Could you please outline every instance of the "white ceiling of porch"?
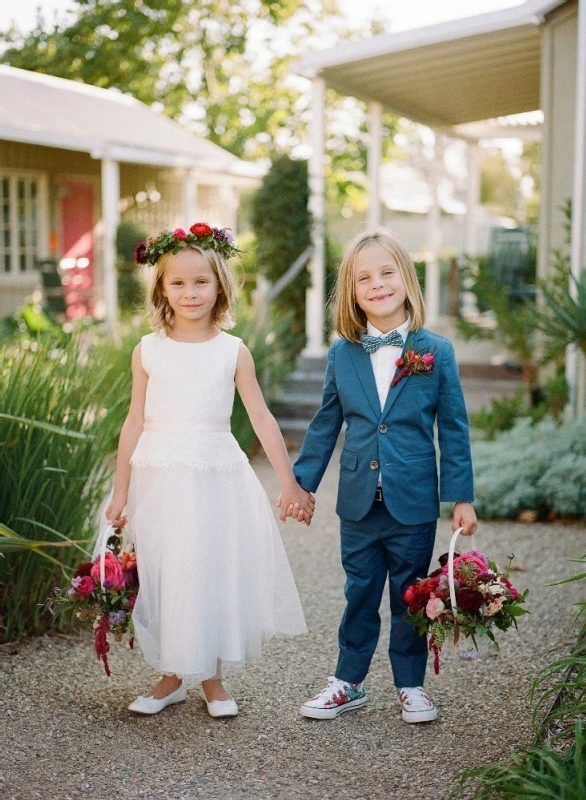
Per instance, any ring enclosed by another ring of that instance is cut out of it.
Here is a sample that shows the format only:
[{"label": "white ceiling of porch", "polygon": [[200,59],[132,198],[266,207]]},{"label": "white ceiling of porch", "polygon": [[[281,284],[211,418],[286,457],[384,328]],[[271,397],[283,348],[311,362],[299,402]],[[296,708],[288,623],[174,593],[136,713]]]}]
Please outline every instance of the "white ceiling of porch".
[{"label": "white ceiling of porch", "polygon": [[541,24],[547,12],[566,0],[532,0],[522,6],[394,34],[385,34],[324,51],[309,53],[298,62],[296,71],[308,77],[321,76],[329,86],[344,94],[381,103],[388,109],[414,120],[434,127],[449,127],[538,109],[540,104]]}]

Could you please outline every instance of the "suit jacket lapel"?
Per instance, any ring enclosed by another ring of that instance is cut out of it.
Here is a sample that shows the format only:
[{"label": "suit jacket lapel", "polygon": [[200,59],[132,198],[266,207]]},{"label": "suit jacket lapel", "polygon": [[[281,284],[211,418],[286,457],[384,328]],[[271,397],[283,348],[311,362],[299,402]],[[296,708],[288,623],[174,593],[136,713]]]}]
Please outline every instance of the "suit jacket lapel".
[{"label": "suit jacket lapel", "polygon": [[[387,416],[397,399],[405,384],[412,376],[405,376],[394,386],[390,386],[382,415],[383,418]],[[426,338],[423,329],[414,333],[409,332],[402,352],[402,356],[408,348],[418,350],[423,346],[423,340]],[[399,369],[398,367],[393,374],[395,376]]]},{"label": "suit jacket lapel", "polygon": [[380,402],[370,356],[361,345],[356,343],[351,349],[351,353],[358,377],[367,397],[378,420],[381,414]]}]

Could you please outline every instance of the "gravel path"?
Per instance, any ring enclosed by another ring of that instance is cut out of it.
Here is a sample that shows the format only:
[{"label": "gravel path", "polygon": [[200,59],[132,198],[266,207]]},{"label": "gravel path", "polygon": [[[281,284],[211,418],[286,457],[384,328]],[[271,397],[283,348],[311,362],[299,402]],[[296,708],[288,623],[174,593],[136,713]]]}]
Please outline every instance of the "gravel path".
[{"label": "gravel path", "polygon": [[[448,779],[463,766],[505,758],[512,749],[530,741],[529,685],[539,667],[566,650],[572,641],[572,603],[579,599],[580,584],[544,589],[544,584],[573,574],[575,565],[564,562],[586,551],[586,528],[581,525],[482,523],[477,544],[499,562],[512,550],[526,569],[512,576],[520,588],[529,587],[531,615],[521,620],[521,631],[503,636],[503,653],[473,665],[446,660],[439,678],[429,674],[427,687],[442,712],[436,724],[408,726],[401,721],[386,655],[388,613],[384,614],[383,635],[368,678],[369,702],[363,710],[326,722],[307,721],[297,713],[300,702],[320,689],[335,666],[337,627],[343,607],[343,572],[339,563],[337,520],[334,511],[337,471],[335,458],[318,494],[317,512],[310,530],[288,523],[282,532],[302,598],[310,631],[307,637],[269,642],[264,662],[251,665],[229,684],[239,703],[241,715],[233,720],[213,721],[192,689],[188,701],[151,718],[136,717],[125,710],[129,701],[152,685],[154,675],[137,653],[118,646],[112,656],[113,678],[106,679],[93,655],[90,634],[45,637],[1,653],[2,678],[0,748],[3,758],[0,792],[7,798],[145,798],[203,798],[207,800],[316,798],[320,800],[376,798],[410,800],[430,791],[438,800],[446,796]],[[276,481],[266,461],[259,457],[254,465],[271,498],[276,495]],[[440,521],[437,553],[446,551],[450,524]]]}]

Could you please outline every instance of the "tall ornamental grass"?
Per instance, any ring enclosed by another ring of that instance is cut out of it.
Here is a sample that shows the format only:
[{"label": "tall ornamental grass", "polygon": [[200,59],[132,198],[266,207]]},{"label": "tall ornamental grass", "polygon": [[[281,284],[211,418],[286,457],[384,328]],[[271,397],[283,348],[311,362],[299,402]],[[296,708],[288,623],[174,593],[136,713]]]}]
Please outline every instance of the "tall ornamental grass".
[{"label": "tall ornamental grass", "polygon": [[[27,634],[41,634],[52,622],[42,606],[54,585],[62,582],[62,572],[85,555],[94,530],[96,517],[111,478],[113,448],[128,405],[130,370],[119,371],[110,355],[114,346],[93,347],[79,337],[15,341],[0,351],[0,577],[1,639],[6,642]],[[55,621],[59,628],[68,626],[66,620]]]}]

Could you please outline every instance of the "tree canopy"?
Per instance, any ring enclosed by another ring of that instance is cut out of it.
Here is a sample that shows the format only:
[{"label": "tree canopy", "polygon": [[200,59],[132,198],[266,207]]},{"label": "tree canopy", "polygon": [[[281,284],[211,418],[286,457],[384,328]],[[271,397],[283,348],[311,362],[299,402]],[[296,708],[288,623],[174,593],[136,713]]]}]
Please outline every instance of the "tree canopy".
[{"label": "tree canopy", "polygon": [[[382,30],[382,24],[374,20],[369,30],[351,31],[344,27],[337,0],[242,0],[189,0],[71,0],[71,11],[51,25],[40,15],[30,33],[14,27],[0,34],[0,60],[5,64],[126,92],[238,156],[254,160],[284,152],[302,157],[308,117],[309,94],[305,81],[290,75],[290,64],[305,49],[339,41]],[[328,164],[332,199],[353,203],[359,190],[355,174],[364,171],[366,161],[365,104],[328,92]],[[385,114],[387,155],[393,145],[395,118]]]}]

